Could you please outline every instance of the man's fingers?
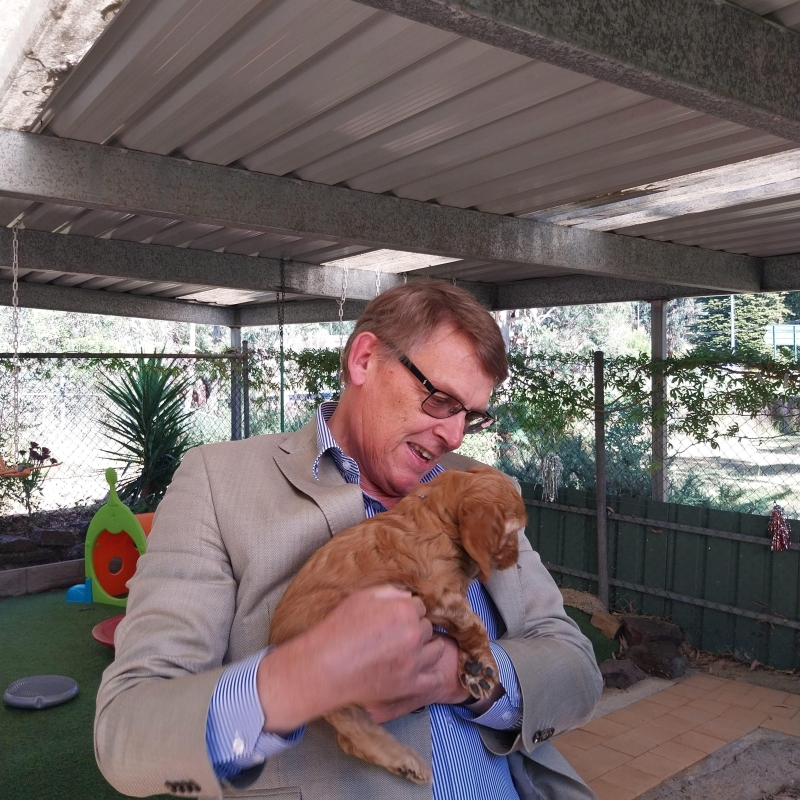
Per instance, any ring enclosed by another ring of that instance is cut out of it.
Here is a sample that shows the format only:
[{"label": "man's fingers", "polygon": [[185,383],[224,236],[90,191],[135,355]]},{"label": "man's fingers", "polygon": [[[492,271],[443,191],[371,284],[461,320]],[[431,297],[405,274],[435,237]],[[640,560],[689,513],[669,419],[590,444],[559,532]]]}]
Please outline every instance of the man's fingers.
[{"label": "man's fingers", "polygon": [[430,669],[436,665],[441,658],[444,652],[445,644],[441,637],[434,637],[424,645],[421,652],[419,661],[420,671],[425,671]]},{"label": "man's fingers", "polygon": [[423,642],[427,643],[430,642],[433,637],[433,627],[431,622],[427,617],[423,617],[420,621],[420,624],[423,638]]},{"label": "man's fingers", "polygon": [[377,599],[395,599],[412,597],[412,591],[389,584],[384,584],[374,588],[372,591],[373,597]]},{"label": "man's fingers", "polygon": [[417,596],[412,596],[412,602],[420,618],[424,618],[427,614],[427,610],[424,604],[421,599]]}]

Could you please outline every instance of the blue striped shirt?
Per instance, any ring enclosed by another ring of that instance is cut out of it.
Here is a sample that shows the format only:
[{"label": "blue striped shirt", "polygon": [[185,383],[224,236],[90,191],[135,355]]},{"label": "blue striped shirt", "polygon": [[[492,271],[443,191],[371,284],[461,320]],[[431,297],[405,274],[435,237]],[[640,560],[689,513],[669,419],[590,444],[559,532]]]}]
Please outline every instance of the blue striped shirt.
[{"label": "blue striped shirt", "polygon": [[[483,585],[475,580],[468,589],[467,598],[473,610],[485,623],[505,694],[480,717],[464,706],[432,704],[430,708],[433,771],[434,775],[433,794],[435,800],[518,800],[506,758],[490,753],[482,743],[475,723],[501,730],[520,729],[522,717],[522,701],[518,680],[508,655],[495,642],[505,631],[502,619]],[[257,667],[268,648],[242,661],[230,665],[222,674],[212,697],[207,719],[206,742],[210,759],[218,778],[230,779],[244,769],[261,763],[296,743],[304,733],[302,727],[286,737],[263,732],[264,718],[256,688]],[[316,415],[318,455],[314,465],[314,477],[322,455],[329,452],[343,478],[349,483],[360,484],[360,471],[356,462],[342,451],[333,438],[327,424],[337,405],[328,401],[320,406]],[[365,512],[368,519],[387,509],[380,501],[363,492]],[[442,472],[443,468],[438,464],[421,479],[425,484]]]}]

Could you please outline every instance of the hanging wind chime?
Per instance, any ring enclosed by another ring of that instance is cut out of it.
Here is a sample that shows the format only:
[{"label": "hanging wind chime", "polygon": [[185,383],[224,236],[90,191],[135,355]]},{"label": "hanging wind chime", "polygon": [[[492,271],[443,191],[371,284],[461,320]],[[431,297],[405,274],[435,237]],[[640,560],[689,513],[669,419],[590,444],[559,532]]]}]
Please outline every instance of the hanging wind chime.
[{"label": "hanging wind chime", "polygon": [[784,551],[789,549],[791,541],[791,530],[783,508],[776,503],[771,512],[768,524],[768,532],[772,535],[771,548],[772,551]]},{"label": "hanging wind chime", "polygon": [[542,498],[547,502],[554,502],[557,496],[563,470],[563,465],[561,459],[556,453],[551,451],[544,457],[542,465],[542,481],[543,489]]},{"label": "hanging wind chime", "polygon": [[59,465],[58,461],[52,457],[48,448],[31,441],[28,451],[19,449],[20,410],[19,397],[19,312],[18,289],[19,266],[18,243],[18,232],[16,226],[12,230],[12,326],[13,348],[12,372],[13,378],[12,410],[13,424],[13,451],[14,465],[7,465],[0,454],[0,478],[21,479],[29,477],[32,473],[46,470]]}]

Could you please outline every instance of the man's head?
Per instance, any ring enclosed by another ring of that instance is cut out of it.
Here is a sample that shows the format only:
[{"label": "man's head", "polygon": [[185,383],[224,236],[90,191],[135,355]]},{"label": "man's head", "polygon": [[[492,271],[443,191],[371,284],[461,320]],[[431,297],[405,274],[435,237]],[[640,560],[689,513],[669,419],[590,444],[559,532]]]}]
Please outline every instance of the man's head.
[{"label": "man's head", "polygon": [[360,334],[367,331],[372,333],[385,345],[384,356],[390,358],[395,355],[390,348],[410,356],[433,336],[435,330],[443,326],[451,326],[471,345],[484,373],[492,378],[494,386],[500,385],[508,376],[508,366],[504,343],[499,329],[491,314],[482,307],[469,292],[443,281],[431,280],[412,282],[395,287],[381,294],[370,302],[358,321],[345,346],[342,357],[342,372],[345,383],[349,381],[349,357],[354,342]]},{"label": "man's head", "polygon": [[[474,422],[478,416],[467,412],[485,412],[492,389],[508,376],[504,342],[494,319],[468,292],[441,281],[420,281],[392,288],[371,301],[348,340],[342,359],[345,388],[339,408],[330,423],[335,437],[360,465],[364,490],[390,504],[413,489],[444,453],[460,446],[467,420]],[[442,419],[429,413],[431,385],[454,399],[450,409],[464,408]]]}]

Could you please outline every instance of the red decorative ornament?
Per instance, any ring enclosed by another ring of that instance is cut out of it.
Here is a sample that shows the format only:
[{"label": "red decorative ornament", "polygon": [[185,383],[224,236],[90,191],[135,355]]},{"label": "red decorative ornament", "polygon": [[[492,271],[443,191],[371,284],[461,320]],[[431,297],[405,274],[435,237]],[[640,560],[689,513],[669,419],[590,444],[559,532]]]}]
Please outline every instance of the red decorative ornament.
[{"label": "red decorative ornament", "polygon": [[783,509],[780,505],[775,504],[771,513],[768,525],[768,531],[772,536],[771,551],[784,551],[789,549],[791,538],[791,530]]}]

